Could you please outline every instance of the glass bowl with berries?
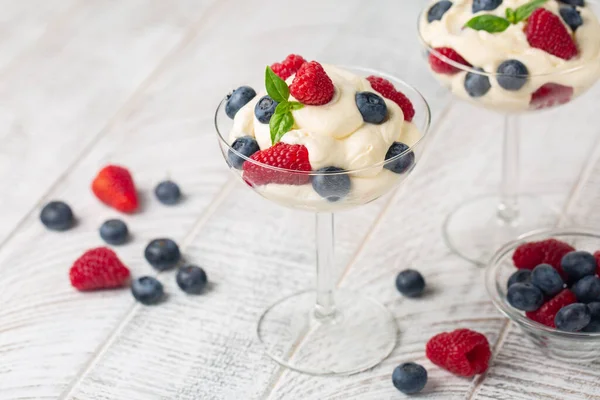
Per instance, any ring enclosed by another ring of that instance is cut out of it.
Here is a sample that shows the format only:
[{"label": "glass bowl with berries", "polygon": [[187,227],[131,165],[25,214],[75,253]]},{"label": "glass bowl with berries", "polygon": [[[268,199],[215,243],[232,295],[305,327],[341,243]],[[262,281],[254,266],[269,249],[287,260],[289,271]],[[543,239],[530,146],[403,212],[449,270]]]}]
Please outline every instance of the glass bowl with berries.
[{"label": "glass bowl with berries", "polygon": [[[308,211],[316,215],[317,261],[316,288],[280,299],[265,311],[258,322],[258,337],[268,355],[281,364],[298,371],[318,375],[341,375],[359,372],[377,365],[394,349],[398,329],[393,316],[383,305],[359,294],[337,289],[333,272],[334,256],[334,212],[363,205],[376,199],[396,188],[410,173],[421,158],[430,122],[430,111],[427,103],[417,90],[395,77],[366,68],[342,67],[307,60],[297,55],[290,55],[284,60],[266,68],[264,81],[257,90],[249,86],[239,87],[222,100],[216,111],[215,124],[222,153],[230,169],[241,182],[268,200],[284,206]],[[362,349],[355,352],[347,349]]]},{"label": "glass bowl with berries", "polygon": [[533,229],[553,226],[556,221],[556,211],[536,196],[519,195],[518,179],[519,115],[526,112],[551,109],[567,103],[586,92],[600,78],[600,14],[598,3],[587,0],[435,0],[426,7],[419,17],[418,31],[429,69],[433,76],[458,98],[499,113],[504,119],[501,193],[466,200],[447,217],[444,227],[444,237],[450,248],[459,255],[473,262],[485,265],[492,253],[503,243]]},{"label": "glass bowl with berries", "polygon": [[500,248],[492,258],[486,272],[486,288],[495,306],[512,321],[548,356],[556,359],[585,363],[600,359],[600,233],[581,229],[555,229],[526,234]]}]

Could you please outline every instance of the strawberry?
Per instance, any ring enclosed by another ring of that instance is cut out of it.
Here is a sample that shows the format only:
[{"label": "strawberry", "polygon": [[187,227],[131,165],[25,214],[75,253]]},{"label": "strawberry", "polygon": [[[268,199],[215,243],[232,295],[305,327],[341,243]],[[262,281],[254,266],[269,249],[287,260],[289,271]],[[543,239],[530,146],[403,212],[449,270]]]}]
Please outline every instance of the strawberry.
[{"label": "strawberry", "polygon": [[[309,160],[308,151],[306,147],[302,145],[291,145],[280,142],[274,146],[255,153],[250,158],[257,163],[247,161],[243,164],[244,180],[251,186],[263,185],[271,183],[294,185],[302,185],[309,182],[310,177],[307,173],[312,170]],[[266,164],[270,166],[299,172],[277,170],[262,166],[256,163]]]},{"label": "strawberry", "polygon": [[569,102],[573,96],[574,90],[572,87],[562,85],[554,83],[547,83],[542,86],[533,93],[530,102],[531,108],[537,110],[561,105]]},{"label": "strawberry", "polygon": [[574,57],[579,53],[575,42],[572,36],[562,22],[559,16],[543,8],[537,8],[531,15],[527,23],[525,30],[528,42],[532,47],[540,49],[557,57],[568,60]]},{"label": "strawberry", "polygon": [[92,183],[92,190],[96,197],[104,203],[122,212],[130,213],[136,211],[138,204],[137,194],[132,177],[128,170],[122,167],[113,165],[109,165],[100,170]]},{"label": "strawberry", "polygon": [[291,95],[300,102],[306,105],[321,105],[326,104],[333,98],[335,90],[333,83],[321,65],[315,61],[303,63],[297,71],[293,81],[289,88]]},{"label": "strawberry", "polygon": [[404,115],[404,120],[410,122],[413,118],[415,114],[414,108],[410,100],[402,93],[396,90],[393,84],[384,78],[375,76],[370,76],[366,78],[370,83],[373,89],[379,93],[384,97],[396,103],[401,109]]},{"label": "strawberry", "polygon": [[103,247],[92,249],[87,251],[74,262],[70,269],[69,274],[71,285],[78,290],[83,291],[122,287],[129,281],[130,273],[126,266],[120,261],[115,252],[108,248]]},{"label": "strawberry", "polygon": [[294,54],[289,54],[281,63],[277,62],[271,65],[271,68],[275,74],[279,76],[281,79],[285,80],[298,71],[298,70],[306,61],[302,56]]},{"label": "strawberry", "polygon": [[[429,62],[432,69],[436,73],[452,75],[460,72],[460,69],[448,63],[441,58],[435,53],[431,52],[429,55]],[[438,53],[443,56],[456,63],[471,67],[471,65],[459,54],[453,49],[446,47],[433,49]]]}]

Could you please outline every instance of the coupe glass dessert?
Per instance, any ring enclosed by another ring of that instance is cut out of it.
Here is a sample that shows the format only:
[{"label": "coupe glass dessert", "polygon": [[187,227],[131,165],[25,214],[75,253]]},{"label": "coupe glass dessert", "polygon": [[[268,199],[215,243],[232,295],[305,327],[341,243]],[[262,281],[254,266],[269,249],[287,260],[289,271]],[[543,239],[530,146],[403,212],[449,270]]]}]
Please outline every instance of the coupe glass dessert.
[{"label": "coupe glass dessert", "polygon": [[382,305],[371,299],[337,288],[333,265],[334,230],[333,211],[354,207],[374,200],[396,187],[411,171],[420,158],[430,119],[428,104],[415,89],[393,77],[363,68],[345,68],[305,61],[301,56],[290,55],[281,63],[276,63],[266,69],[264,87],[257,91],[247,86],[239,87],[218,106],[215,119],[221,150],[230,168],[240,180],[264,197],[282,205],[316,212],[317,256],[316,290],[304,291],[277,301],[261,317],[258,324],[258,336],[270,356],[280,363],[298,371],[315,374],[347,374],[359,372],[377,364],[387,356],[395,346],[397,330],[393,315]]},{"label": "coupe glass dessert", "polygon": [[457,97],[503,114],[505,118],[501,195],[486,196],[466,201],[447,218],[444,228],[446,241],[455,252],[471,261],[484,263],[499,245],[527,231],[556,223],[553,213],[538,197],[518,196],[518,113],[551,108],[569,102],[589,89],[600,78],[600,25],[594,11],[596,4],[585,0],[440,0],[428,5],[419,18],[419,32],[432,74]]}]

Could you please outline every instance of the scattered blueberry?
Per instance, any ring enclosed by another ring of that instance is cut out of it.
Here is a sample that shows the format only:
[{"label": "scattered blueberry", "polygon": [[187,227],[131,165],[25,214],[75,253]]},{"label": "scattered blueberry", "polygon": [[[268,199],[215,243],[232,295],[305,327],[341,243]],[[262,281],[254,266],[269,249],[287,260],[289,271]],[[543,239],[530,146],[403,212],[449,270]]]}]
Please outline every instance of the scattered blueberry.
[{"label": "scattered blueberry", "polygon": [[279,103],[275,101],[267,95],[261,98],[256,104],[254,112],[256,117],[260,123],[267,124],[269,123],[272,116],[273,115],[278,104]]},{"label": "scattered blueberry", "polygon": [[233,92],[228,99],[225,107],[225,111],[229,118],[233,119],[239,110],[256,96],[256,93],[254,89],[248,86],[241,86],[233,91]]},{"label": "scattered blueberry", "polygon": [[549,264],[541,264],[534,268],[531,274],[531,284],[539,288],[546,296],[553,297],[563,289],[564,283],[559,273]]},{"label": "scattered blueberry", "polygon": [[[476,98],[484,96],[490,89],[491,85],[488,76],[478,73],[472,72],[467,73],[465,78],[464,85],[465,89],[470,96]],[[475,70],[483,73],[485,71],[480,68],[475,68]]]},{"label": "scattered blueberry", "polygon": [[559,11],[562,18],[566,24],[570,26],[573,31],[576,31],[579,26],[583,25],[583,20],[581,16],[579,11],[574,7],[561,7]]},{"label": "scattered blueberry", "polygon": [[192,265],[187,265],[179,269],[176,276],[176,281],[179,287],[185,292],[189,294],[197,294],[201,293],[206,286],[207,282],[207,276],[204,270],[198,266]]},{"label": "scattered blueberry", "polygon": [[585,5],[585,1],[583,0],[559,0],[560,2],[573,6],[577,6],[584,7]]},{"label": "scattered blueberry", "polygon": [[156,269],[162,271],[174,267],[179,262],[181,255],[178,245],[172,239],[154,239],[149,243],[145,249],[144,255],[147,261]]},{"label": "scattered blueberry", "polygon": [[143,304],[148,305],[154,304],[160,301],[164,294],[163,285],[156,279],[152,277],[148,276],[144,276],[133,280],[131,284],[131,290],[133,295],[135,299]]},{"label": "scattered blueberry", "polygon": [[503,88],[510,91],[516,91],[522,88],[525,84],[527,82],[529,73],[527,67],[521,62],[517,60],[507,60],[500,64],[497,70],[498,77],[497,78],[498,84]]},{"label": "scattered blueberry", "polygon": [[51,201],[42,208],[40,215],[41,222],[49,229],[59,231],[67,230],[73,226],[74,218],[71,208],[65,203],[61,201]]},{"label": "scattered blueberry", "polygon": [[433,5],[428,11],[427,15],[427,19],[429,23],[437,20],[441,20],[444,14],[451,8],[453,3],[447,0],[442,0]]},{"label": "scattered blueberry", "polygon": [[422,275],[418,271],[410,269],[402,271],[397,275],[396,282],[396,287],[400,293],[408,297],[416,297],[420,296],[423,292],[425,287],[425,281]]},{"label": "scattered blueberry", "polygon": [[596,276],[585,276],[574,284],[571,289],[577,298],[578,302],[585,303],[597,302],[600,301],[600,279]]},{"label": "scattered blueberry", "polygon": [[574,332],[580,331],[590,323],[591,319],[590,311],[584,303],[575,303],[566,306],[559,310],[555,318],[555,322],[556,328],[563,331]]},{"label": "scattered blueberry", "polygon": [[542,291],[535,286],[529,283],[516,283],[508,288],[507,295],[507,300],[513,307],[523,311],[535,311],[544,303],[544,297]]},{"label": "scattered blueberry", "polygon": [[594,275],[596,272],[597,264],[595,258],[591,253],[584,251],[572,251],[563,256],[561,263],[561,267],[568,277],[570,282],[575,282],[587,275]]},{"label": "scattered blueberry", "polygon": [[472,13],[476,13],[480,11],[490,11],[494,10],[500,6],[502,4],[503,0],[473,0]]},{"label": "scattered blueberry", "polygon": [[507,289],[511,286],[516,283],[530,283],[531,281],[531,275],[532,271],[530,270],[524,269],[520,269],[513,273],[510,277],[507,283]]},{"label": "scattered blueberry", "polygon": [[317,175],[312,176],[311,180],[313,189],[322,197],[326,199],[330,202],[336,202],[343,198],[349,193],[351,185],[350,177],[348,175],[345,170],[335,167],[327,167],[317,170]]},{"label": "scattered blueberry", "polygon": [[[260,150],[259,146],[256,140],[249,136],[244,136],[236,139],[233,143],[231,147],[236,151],[244,156],[249,157],[255,153]],[[236,169],[241,170],[245,159],[241,157],[236,154],[230,149],[228,152],[228,159],[230,164]]]},{"label": "scattered blueberry", "polygon": [[400,365],[395,368],[392,375],[392,381],[394,386],[403,393],[408,394],[412,394],[420,392],[425,386],[427,382],[427,372],[424,367],[416,363],[408,362]]},{"label": "scattered blueberry", "polygon": [[[415,158],[414,154],[411,150],[403,156],[393,161],[386,162],[383,167],[397,174],[402,174],[411,168],[414,164]],[[385,162],[403,153],[410,148],[405,144],[400,142],[394,142],[390,147],[387,152],[385,158]]]},{"label": "scattered blueberry", "polygon": [[387,105],[382,97],[372,92],[359,92],[355,94],[355,101],[358,109],[362,116],[364,122],[375,124],[380,124],[384,122],[387,116]]},{"label": "scattered blueberry", "polygon": [[159,201],[163,204],[167,205],[171,205],[175,204],[180,200],[181,196],[181,192],[179,186],[173,181],[168,180],[159,183],[155,189],[155,194]]},{"label": "scattered blueberry", "polygon": [[106,243],[114,245],[119,245],[125,243],[128,237],[128,229],[126,224],[122,220],[116,219],[112,219],[104,222],[101,226],[99,231],[101,237]]}]

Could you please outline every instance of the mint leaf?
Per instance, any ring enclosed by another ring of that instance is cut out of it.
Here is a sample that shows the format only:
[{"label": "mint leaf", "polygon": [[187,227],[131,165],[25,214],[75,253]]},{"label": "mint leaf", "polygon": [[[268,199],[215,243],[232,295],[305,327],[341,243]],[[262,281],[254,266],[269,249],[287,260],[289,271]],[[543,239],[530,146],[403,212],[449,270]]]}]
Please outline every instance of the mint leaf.
[{"label": "mint leaf", "polygon": [[275,74],[268,65],[265,72],[265,84],[268,95],[274,100],[278,102],[278,103],[287,102],[289,95],[289,89],[285,81]]},{"label": "mint leaf", "polygon": [[272,116],[269,124],[270,126],[271,141],[272,145],[274,145],[281,140],[282,136],[286,133],[291,130],[294,124],[294,120],[292,115],[290,111],[283,113],[276,113]]},{"label": "mint leaf", "polygon": [[514,24],[516,24],[517,23],[516,18],[515,10],[511,9],[512,8],[507,8],[506,11],[506,19],[510,22]]},{"label": "mint leaf", "polygon": [[507,19],[500,17],[492,15],[481,15],[473,18],[466,23],[465,26],[478,31],[482,30],[486,31],[490,33],[496,33],[505,31],[510,25],[510,23]]},{"label": "mint leaf", "polygon": [[515,20],[513,23],[517,23],[526,19],[538,8],[539,8],[548,1],[546,0],[533,0],[519,7],[515,11]]},{"label": "mint leaf", "polygon": [[304,107],[304,104],[303,104],[299,102],[293,101],[294,102],[289,102],[290,108],[290,110],[298,110]]}]

